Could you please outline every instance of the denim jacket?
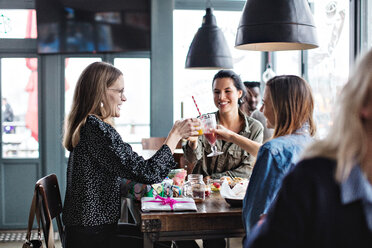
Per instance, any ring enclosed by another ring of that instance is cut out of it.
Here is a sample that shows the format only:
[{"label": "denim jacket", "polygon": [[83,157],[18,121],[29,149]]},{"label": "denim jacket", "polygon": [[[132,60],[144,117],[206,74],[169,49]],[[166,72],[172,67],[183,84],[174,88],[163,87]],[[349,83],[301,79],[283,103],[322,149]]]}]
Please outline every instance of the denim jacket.
[{"label": "denim jacket", "polygon": [[252,227],[258,222],[260,215],[266,213],[266,212],[275,198],[285,175],[293,168],[298,161],[301,154],[304,149],[312,140],[306,129],[302,132],[298,131],[294,134],[279,137],[271,140],[262,145],[258,153],[256,163],[253,170],[243,203],[243,221],[247,235],[248,236]]}]

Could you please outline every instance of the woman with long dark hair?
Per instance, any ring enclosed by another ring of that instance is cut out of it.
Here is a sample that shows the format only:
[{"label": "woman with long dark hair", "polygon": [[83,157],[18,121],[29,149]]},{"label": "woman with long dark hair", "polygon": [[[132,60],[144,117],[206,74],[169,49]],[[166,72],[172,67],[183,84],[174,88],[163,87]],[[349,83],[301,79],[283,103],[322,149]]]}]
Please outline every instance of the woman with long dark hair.
[{"label": "woman with long dark hair", "polygon": [[[211,146],[203,135],[198,137],[191,137],[188,142],[184,147],[185,155],[185,159],[191,163],[195,163],[193,173],[203,174],[205,180],[212,178],[213,179],[232,175],[238,177],[249,178],[251,174],[255,158],[256,157],[234,143],[217,140],[216,145],[218,150],[224,152],[220,156],[206,157],[211,151]],[[246,89],[239,76],[234,72],[230,70],[220,70],[214,77],[212,81],[212,87],[214,103],[218,110],[215,114],[217,119],[217,124],[224,126],[233,132],[254,141],[261,143],[263,138],[263,127],[258,121],[246,115],[239,109],[239,105],[243,103],[244,96],[246,95]]]}]

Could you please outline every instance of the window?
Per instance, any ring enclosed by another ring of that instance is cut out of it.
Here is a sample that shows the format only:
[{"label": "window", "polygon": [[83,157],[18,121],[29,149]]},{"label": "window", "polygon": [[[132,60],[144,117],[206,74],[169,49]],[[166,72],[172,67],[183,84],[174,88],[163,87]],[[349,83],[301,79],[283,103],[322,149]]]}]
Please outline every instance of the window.
[{"label": "window", "polygon": [[364,0],[365,1],[360,1],[362,2],[361,11],[361,50],[362,54],[366,53],[368,50],[372,48],[372,4],[370,1]]},{"label": "window", "polygon": [[[175,10],[173,13],[174,27],[173,31],[174,77],[174,120],[186,117],[196,117],[198,113],[191,97],[194,96],[202,113],[210,112],[217,110],[213,103],[212,84],[213,76],[218,72],[215,70],[193,70],[185,69],[185,62],[189,47],[193,39],[195,34],[202,24],[202,19],[205,14],[205,10]],[[261,53],[254,51],[243,51],[234,48],[236,32],[241,16],[241,11],[213,11],[216,18],[218,27],[222,30],[226,39],[232,55],[234,64],[234,71],[239,75],[243,81],[250,80],[260,81],[261,75]],[[186,23],[184,20],[188,20]]]},{"label": "window", "polygon": [[308,58],[307,62],[308,68],[308,80],[312,87],[313,93],[315,100],[315,116],[318,129],[318,136],[321,138],[325,136],[332,125],[332,114],[336,100],[341,89],[348,79],[349,69],[349,0],[333,0],[331,1],[313,1],[314,18],[318,34],[319,48],[308,50]]},{"label": "window", "polygon": [[38,129],[38,76],[37,72],[38,62],[38,58],[1,58],[1,84],[2,106],[2,154],[4,158],[35,158],[39,156]]},{"label": "window", "polygon": [[275,71],[276,75],[285,75],[285,74],[301,76],[301,52],[299,51],[277,51],[279,52],[275,52]]},{"label": "window", "polygon": [[131,143],[134,150],[138,151],[142,150],[141,141],[142,138],[150,137],[150,59],[146,58],[117,58],[113,61],[115,66],[122,71],[124,79],[124,91],[127,101],[122,104],[120,117],[115,119],[116,128],[120,134],[124,142]]},{"label": "window", "polygon": [[36,25],[36,10],[30,10],[22,9],[8,10],[0,9],[0,38],[15,38],[20,39],[29,38],[33,38],[33,39],[37,38]]}]

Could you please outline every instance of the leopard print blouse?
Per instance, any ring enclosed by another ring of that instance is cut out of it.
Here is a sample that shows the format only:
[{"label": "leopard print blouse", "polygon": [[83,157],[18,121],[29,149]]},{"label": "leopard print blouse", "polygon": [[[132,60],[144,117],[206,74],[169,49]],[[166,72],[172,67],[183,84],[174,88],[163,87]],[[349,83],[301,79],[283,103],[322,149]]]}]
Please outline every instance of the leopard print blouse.
[{"label": "leopard print blouse", "polygon": [[90,115],[80,132],[80,141],[70,154],[68,163],[67,174],[67,184],[63,212],[63,221],[66,226],[93,226],[117,223],[120,216],[120,184],[123,178],[131,179],[141,183],[150,184],[161,182],[176,165],[170,149],[167,145],[163,145],[150,159],[146,160],[133,151],[130,145],[124,142],[117,131],[110,125],[104,122],[95,116]]}]

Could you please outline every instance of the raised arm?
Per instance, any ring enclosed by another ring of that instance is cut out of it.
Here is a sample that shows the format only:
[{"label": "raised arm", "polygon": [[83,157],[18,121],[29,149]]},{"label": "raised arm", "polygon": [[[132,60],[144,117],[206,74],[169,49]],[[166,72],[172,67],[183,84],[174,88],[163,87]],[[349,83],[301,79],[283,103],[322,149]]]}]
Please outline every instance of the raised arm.
[{"label": "raised arm", "polygon": [[217,125],[217,129],[212,130],[217,134],[217,138],[220,139],[225,140],[225,141],[234,143],[252,155],[256,157],[259,149],[261,147],[261,143],[256,142],[251,140],[228,129],[221,125]]},{"label": "raised arm", "polygon": [[200,121],[196,118],[191,118],[181,121],[176,121],[168,135],[167,139],[165,140],[165,144],[171,149],[172,153],[173,153],[176,146],[180,139],[190,137],[199,135],[198,134],[198,130],[200,125]]}]

